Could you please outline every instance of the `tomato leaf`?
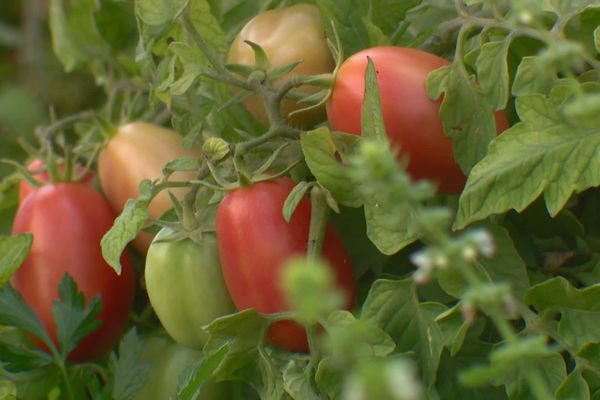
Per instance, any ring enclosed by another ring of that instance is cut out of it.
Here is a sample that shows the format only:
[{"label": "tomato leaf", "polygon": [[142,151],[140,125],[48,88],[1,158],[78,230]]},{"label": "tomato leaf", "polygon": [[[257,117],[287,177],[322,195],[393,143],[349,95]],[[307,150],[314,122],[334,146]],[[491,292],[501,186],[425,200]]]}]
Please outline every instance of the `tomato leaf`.
[{"label": "tomato leaf", "polygon": [[148,377],[151,367],[151,363],[142,361],[142,357],[143,341],[137,332],[134,327],[126,333],[121,340],[118,347],[118,353],[112,352],[110,356],[110,370],[113,371],[107,386],[112,397],[116,400],[125,400],[134,398],[135,394],[144,386]]},{"label": "tomato leaf", "polygon": [[310,186],[307,181],[303,181],[296,184],[286,199],[284,203],[283,210],[283,216],[286,222],[290,222],[292,216],[296,208],[305,195]]},{"label": "tomato leaf", "polygon": [[489,143],[496,135],[493,107],[484,95],[481,88],[469,74],[462,65],[456,63],[431,72],[427,80],[426,87],[428,96],[432,99],[437,99],[444,93],[443,99],[440,108],[440,116],[442,120],[446,136],[452,140],[455,160],[465,174],[469,174],[470,169],[487,154],[487,148]]},{"label": "tomato leaf", "polygon": [[388,141],[381,109],[381,101],[377,78],[377,74],[372,60],[368,57],[368,62],[365,74],[365,93],[361,111],[361,133],[363,137],[387,143]]},{"label": "tomato leaf", "polygon": [[527,292],[524,300],[526,304],[533,306],[539,313],[549,309],[569,309],[593,311],[600,311],[600,284],[588,286],[582,289],[577,289],[568,282],[565,278],[557,277],[545,281],[531,287]]},{"label": "tomato leaf", "polygon": [[507,61],[509,48],[511,43],[511,38],[508,37],[501,41],[496,41],[488,42],[482,45],[476,63],[478,74],[477,74],[481,87],[487,98],[496,110],[505,109],[509,95],[509,74]]},{"label": "tomato leaf", "polygon": [[595,155],[600,145],[600,131],[597,126],[578,120],[566,120],[561,111],[561,105],[565,100],[565,95],[556,88],[550,98],[539,95],[521,96],[517,102],[517,109],[522,122],[512,127],[491,142],[488,154],[472,171],[461,197],[455,227],[460,228],[474,221],[512,209],[521,212],[542,193],[551,216],[555,216],[563,207],[572,194],[588,188],[600,185],[600,161]]},{"label": "tomato leaf", "polygon": [[303,134],[301,138],[301,143],[306,162],[310,170],[320,184],[331,193],[336,201],[344,205],[351,207],[359,207],[362,201],[356,191],[355,183],[349,178],[347,165],[348,157],[352,152],[359,140],[358,136],[341,133],[331,132],[324,127]]},{"label": "tomato leaf", "polygon": [[443,348],[444,339],[441,331],[434,318],[446,309],[443,305],[436,303],[420,303],[412,279],[398,281],[384,280],[375,281],[365,301],[361,312],[360,319],[380,327],[390,335],[396,344],[396,352],[413,351],[424,381],[427,387],[433,385],[439,364]]},{"label": "tomato leaf", "polygon": [[283,373],[283,380],[285,392],[295,399],[312,400],[318,400],[322,399],[315,390],[312,383],[311,373],[312,371],[303,364],[295,362],[289,362]]},{"label": "tomato leaf", "polygon": [[477,387],[492,383],[505,385],[509,398],[526,400],[534,397],[528,379],[533,372],[539,377],[538,388],[542,387],[552,394],[567,377],[565,363],[560,353],[550,350],[546,344],[546,338],[542,336],[535,336],[526,338],[512,344],[505,344],[492,351],[490,355],[491,363],[486,366],[476,366],[468,368],[459,374],[460,382],[469,387]]},{"label": "tomato leaf", "polygon": [[103,237],[101,241],[102,254],[107,263],[114,268],[118,275],[121,273],[121,269],[120,258],[128,243],[136,237],[143,228],[146,222],[150,217],[147,207],[151,199],[150,181],[147,180],[140,183],[140,196],[136,199],[129,199],[126,203],[122,212],[115,220],[114,224],[108,232]]},{"label": "tomato leaf", "polygon": [[558,326],[558,332],[565,342],[574,349],[579,350],[586,345],[591,343],[600,342],[600,331],[594,327],[600,326],[600,311],[594,311],[566,309],[561,312],[561,317]]},{"label": "tomato leaf", "polygon": [[[488,224],[484,226],[492,235],[494,239],[495,252],[493,257],[487,258],[482,257],[468,267],[472,269],[472,273],[479,276],[482,281],[498,283],[508,283],[516,295],[522,297],[530,285],[525,263],[524,262],[515,248],[512,240],[506,229],[500,226]],[[464,291],[469,288],[469,284],[464,275],[454,268],[448,268],[439,271],[438,276],[438,282],[445,292],[455,297],[460,298]]]},{"label": "tomato leaf", "polygon": [[360,50],[382,44],[383,38],[393,36],[398,27],[398,22],[404,19],[407,11],[419,4],[422,0],[374,0],[367,2],[359,0],[338,1],[334,0],[316,0],[323,16],[325,30],[329,38],[335,38],[333,24],[340,38],[344,54],[348,55],[356,53]]},{"label": "tomato leaf", "polygon": [[101,326],[101,322],[97,319],[102,307],[99,295],[92,297],[86,306],[83,292],[79,292],[76,284],[72,277],[66,273],[59,283],[58,290],[59,300],[54,301],[52,307],[52,313],[54,318],[58,342],[61,352],[65,357],[87,336]]},{"label": "tomato leaf", "polygon": [[589,386],[587,382],[583,377],[580,371],[576,370],[571,372],[565,380],[559,387],[556,391],[555,395],[557,400],[566,400],[571,399],[590,400],[590,390]]},{"label": "tomato leaf", "polygon": [[7,236],[0,236],[0,288],[9,281],[14,272],[16,271],[26,258],[31,248],[33,241],[33,236],[30,234],[17,234],[19,235]]},{"label": "tomato leaf", "polygon": [[544,94],[549,93],[557,79],[556,74],[551,70],[540,67],[536,57],[530,56],[528,57],[524,57],[519,64],[512,86],[512,94],[516,96],[521,96],[535,94]]},{"label": "tomato leaf", "polygon": [[39,338],[51,349],[54,345],[45,329],[36,315],[25,302],[20,294],[9,284],[5,284],[0,291],[0,325],[13,326],[29,332]]},{"label": "tomato leaf", "polygon": [[15,373],[35,370],[39,368],[47,367],[53,363],[52,357],[47,353],[40,350],[21,346],[17,346],[11,343],[6,343],[2,340],[0,340],[0,359],[2,359],[3,367],[4,370]]},{"label": "tomato leaf", "polygon": [[145,23],[149,25],[156,26],[166,24],[174,21],[174,19],[182,13],[184,8],[188,5],[189,1],[187,0],[140,0],[136,2],[136,9],[138,17]]},{"label": "tomato leaf", "polygon": [[99,33],[93,16],[99,9],[98,2],[93,0],[83,0],[75,2],[67,2],[63,0],[52,0],[49,9],[49,24],[55,54],[64,66],[67,71],[72,71],[76,68],[83,65],[92,65],[92,70],[101,69],[102,61],[111,60],[110,47]]},{"label": "tomato leaf", "polygon": [[187,369],[185,371],[179,382],[178,387],[177,398],[183,400],[190,400],[197,399],[201,392],[203,385],[210,380],[211,377],[214,372],[221,364],[225,360],[230,348],[229,344],[225,344],[209,356],[204,358],[199,362],[194,364]]}]

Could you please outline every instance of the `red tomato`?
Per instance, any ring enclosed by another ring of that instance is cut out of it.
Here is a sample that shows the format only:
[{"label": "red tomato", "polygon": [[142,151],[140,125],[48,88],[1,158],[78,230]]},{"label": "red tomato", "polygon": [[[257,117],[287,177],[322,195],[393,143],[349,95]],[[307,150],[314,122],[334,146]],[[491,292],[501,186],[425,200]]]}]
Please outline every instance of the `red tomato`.
[{"label": "red tomato", "polygon": [[[377,73],[384,124],[391,144],[400,148],[400,156],[408,156],[409,161],[407,171],[416,180],[427,178],[438,183],[440,193],[449,194],[459,193],[465,185],[466,178],[454,160],[451,140],[445,136],[443,126],[439,114],[441,100],[433,101],[426,94],[426,78],[431,71],[450,64],[447,60],[417,49],[387,46],[366,49],[351,56],[342,64],[336,76],[331,97],[326,106],[328,118],[334,130],[359,135],[361,131],[361,108],[365,91],[364,77],[369,56],[372,60]],[[509,125],[503,112],[496,112],[497,131],[502,133]]]},{"label": "red tomato", "polygon": [[[19,203],[20,205],[28,194],[35,190],[30,184],[23,180],[21,180],[19,188]],[[49,182],[49,175],[46,169],[44,171],[34,174],[34,178],[44,183]],[[43,167],[44,163],[42,160],[36,159],[30,163],[27,170],[34,171]],[[86,174],[83,176],[79,182],[87,184],[91,184],[94,178],[93,172],[88,170]],[[80,174],[83,170],[83,166],[77,164],[76,171],[76,175]],[[59,165],[59,170],[64,173],[64,164]]]},{"label": "red tomato", "polygon": [[101,238],[112,225],[115,215],[100,193],[87,185],[70,183],[57,183],[43,186],[29,194],[18,210],[14,221],[13,234],[31,232],[34,237],[32,248],[25,261],[13,276],[12,283],[39,318],[56,342],[56,334],[52,314],[52,301],[58,298],[57,288],[65,273],[69,273],[87,300],[100,293],[103,307],[99,316],[102,326],[81,342],[68,358],[75,360],[86,360],[102,355],[111,349],[118,341],[127,324],[133,301],[135,281],[134,272],[126,252],[121,261],[123,268],[120,276],[103,260],[100,245]]},{"label": "red tomato", "polygon": [[[300,202],[289,223],[283,219],[282,208],[285,200],[294,186],[294,182],[289,178],[282,178],[273,181],[263,182],[240,188],[226,195],[219,207],[216,220],[216,227],[223,273],[228,288],[235,305],[239,310],[254,308],[259,312],[272,313],[290,310],[279,284],[283,264],[291,257],[307,253],[311,208],[310,200],[306,197]],[[346,307],[351,308],[354,302],[356,285],[349,255],[343,243],[331,226],[327,227],[322,254],[332,268],[339,286],[347,295]],[[305,328],[291,321],[282,321],[272,324],[268,333],[268,338],[272,343],[293,351],[306,351],[308,347]]]}]

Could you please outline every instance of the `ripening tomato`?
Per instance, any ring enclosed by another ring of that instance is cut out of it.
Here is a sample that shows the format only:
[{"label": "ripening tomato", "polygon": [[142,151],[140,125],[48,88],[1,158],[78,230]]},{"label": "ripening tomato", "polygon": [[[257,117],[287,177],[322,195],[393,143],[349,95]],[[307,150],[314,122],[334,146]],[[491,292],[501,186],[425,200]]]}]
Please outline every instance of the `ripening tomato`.
[{"label": "ripening tomato", "polygon": [[[120,213],[128,199],[134,199],[138,197],[138,187],[140,182],[145,179],[155,180],[163,177],[162,170],[165,164],[181,157],[198,157],[200,153],[198,149],[188,149],[183,147],[180,136],[177,132],[153,124],[141,122],[134,122],[120,127],[101,152],[98,161],[98,174],[101,187],[113,209],[116,213]],[[161,191],[150,204],[148,210],[152,218],[158,218],[173,207],[167,191]],[[138,251],[145,254],[154,236],[146,232],[141,232],[132,243]],[[181,181],[195,179],[195,172],[175,172],[170,179]],[[187,189],[170,189],[176,197],[182,197]]]},{"label": "ripening tomato", "polygon": [[[289,223],[285,221],[282,213],[283,203],[295,185],[291,178],[281,178],[272,181],[262,182],[234,190],[225,196],[218,208],[216,226],[221,262],[224,278],[234,303],[239,310],[254,308],[259,312],[272,313],[290,310],[279,282],[282,269],[286,261],[295,256],[305,255],[307,251],[311,210],[311,204],[308,198],[302,198]],[[336,278],[337,284],[346,296],[346,308],[352,308],[355,296],[355,281],[350,257],[343,243],[332,227],[328,225],[321,254],[331,267]],[[306,351],[308,347],[305,328],[291,321],[281,321],[271,325],[267,337],[272,343],[293,351]]]},{"label": "ripening tomato", "polygon": [[[24,180],[21,180],[19,187],[19,204],[21,204],[26,196],[36,189]],[[86,184],[91,184],[94,179],[94,173],[88,169],[78,182]],[[34,171],[44,167],[44,162],[39,159],[34,159],[28,166],[28,171]],[[44,171],[34,174],[33,177],[43,183],[49,182],[49,175],[46,169]],[[77,164],[75,174],[80,175],[83,171],[83,166]],[[65,168],[64,164],[60,164],[59,167],[60,172],[63,173]]]},{"label": "ripening tomato", "polygon": [[209,336],[201,328],[216,318],[234,312],[235,310],[223,278],[216,239],[209,234],[205,234],[201,244],[188,239],[173,241],[161,241],[172,231],[168,228],[163,228],[156,236],[147,253],[145,268],[145,283],[150,302],[163,327],[174,340],[188,347],[201,349]]},{"label": "ripening tomato", "polygon": [[[436,69],[448,65],[449,61],[432,54],[416,49],[388,46],[367,49],[357,53],[346,59],[337,72],[331,96],[326,106],[328,119],[334,130],[360,135],[361,131],[361,108],[365,90],[364,77],[368,61],[367,57],[372,59],[377,73],[384,124],[392,146],[398,146],[400,150],[399,156],[408,156],[408,172],[414,180],[429,179],[439,184],[439,192],[445,194],[460,193],[467,179],[454,160],[452,141],[445,136],[439,113],[441,100],[433,101],[426,94],[426,80],[429,73]],[[502,133],[509,125],[503,112],[496,112],[497,131]]]},{"label": "ripening tomato", "polygon": [[[328,46],[320,12],[316,6],[308,4],[298,4],[289,7],[269,10],[257,15],[248,22],[235,38],[230,47],[228,55],[228,62],[234,64],[255,65],[254,50],[244,41],[249,41],[259,44],[264,50],[268,57],[271,68],[284,66],[295,62],[302,61],[293,70],[276,81],[275,85],[281,84],[295,75],[313,75],[330,73],[335,69],[335,64]],[[323,120],[325,116],[323,108],[321,107],[303,112],[287,118],[288,123],[294,126],[307,127]],[[258,95],[252,95],[244,103],[249,112],[264,126],[268,126],[269,122],[265,109],[261,100]],[[284,117],[293,111],[306,107],[306,104],[301,104],[285,98],[280,106]],[[314,93],[319,89],[312,87],[304,86],[293,90],[297,92]]]},{"label": "ripening tomato", "polygon": [[133,303],[135,282],[134,272],[126,252],[121,259],[122,272],[119,276],[103,259],[100,246],[101,237],[112,227],[115,216],[109,205],[98,191],[87,185],[74,183],[58,183],[41,186],[27,196],[17,211],[13,227],[13,233],[33,233],[33,243],[30,252],[22,265],[12,277],[12,283],[39,318],[48,331],[52,339],[56,342],[56,328],[53,321],[52,304],[58,297],[57,287],[66,272],[72,277],[87,300],[99,293],[103,306],[99,318],[102,325],[76,347],[68,358],[75,360],[87,360],[104,354],[115,345],[126,327]]}]

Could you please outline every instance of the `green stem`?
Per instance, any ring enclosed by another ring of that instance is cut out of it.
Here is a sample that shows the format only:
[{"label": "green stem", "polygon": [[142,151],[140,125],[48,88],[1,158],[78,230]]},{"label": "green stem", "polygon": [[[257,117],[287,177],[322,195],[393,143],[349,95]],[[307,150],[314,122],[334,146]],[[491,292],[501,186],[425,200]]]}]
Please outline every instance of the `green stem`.
[{"label": "green stem", "polygon": [[69,400],[75,400],[73,389],[71,385],[71,383],[64,360],[60,359],[62,360],[56,364],[58,367],[60,371],[61,376],[62,376],[64,381],[67,394]]},{"label": "green stem", "polygon": [[308,259],[318,259],[321,255],[327,225],[329,208],[328,208],[325,195],[322,189],[318,186],[314,186],[311,191],[311,213],[308,243],[307,256]]}]

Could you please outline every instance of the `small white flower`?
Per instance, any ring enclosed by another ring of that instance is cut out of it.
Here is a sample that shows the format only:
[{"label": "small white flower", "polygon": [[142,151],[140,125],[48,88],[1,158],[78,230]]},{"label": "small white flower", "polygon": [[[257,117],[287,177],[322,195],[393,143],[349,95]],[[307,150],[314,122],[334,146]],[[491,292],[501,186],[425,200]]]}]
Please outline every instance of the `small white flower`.
[{"label": "small white flower", "polygon": [[495,252],[495,244],[492,236],[487,230],[482,229],[475,231],[472,235],[473,239],[479,249],[480,253],[486,257],[492,257]]}]

